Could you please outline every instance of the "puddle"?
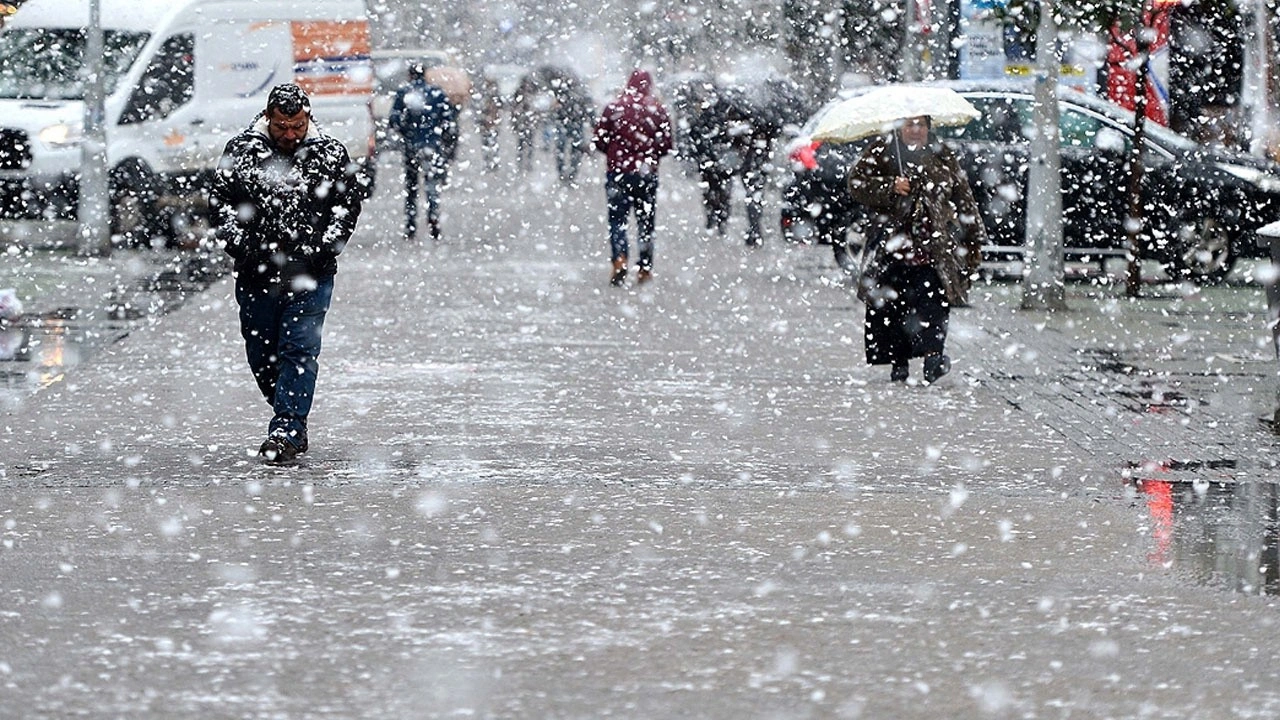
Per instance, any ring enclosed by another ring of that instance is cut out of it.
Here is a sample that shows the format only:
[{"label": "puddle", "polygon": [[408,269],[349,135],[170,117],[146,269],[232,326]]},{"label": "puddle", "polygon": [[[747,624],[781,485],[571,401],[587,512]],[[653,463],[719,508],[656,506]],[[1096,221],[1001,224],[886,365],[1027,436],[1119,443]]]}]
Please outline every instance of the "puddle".
[{"label": "puddle", "polygon": [[1084,348],[1078,351],[1083,367],[1087,370],[1111,374],[1132,375],[1137,372],[1137,368],[1123,361],[1117,351],[1103,348]]},{"label": "puddle", "polygon": [[[52,255],[36,259],[16,273],[39,277],[41,285],[49,289],[31,304],[45,307],[0,324],[0,410],[13,410],[41,390],[64,380],[69,370],[103,348],[123,338],[147,320],[181,306],[189,297],[202,291],[222,273],[220,267],[198,257],[172,255],[155,258],[141,264],[135,259],[122,261],[113,275],[101,270],[93,280],[101,292],[89,296],[80,285],[87,282],[84,261]],[[66,302],[77,303],[68,307],[60,305]]]},{"label": "puddle", "polygon": [[1151,522],[1151,535],[1146,558],[1151,565],[1167,568],[1201,583],[1249,594],[1280,595],[1280,525],[1277,521],[1277,505],[1280,498],[1280,486],[1269,483],[1243,483],[1197,480],[1192,482],[1145,478],[1135,483],[1139,500],[1144,503]]}]

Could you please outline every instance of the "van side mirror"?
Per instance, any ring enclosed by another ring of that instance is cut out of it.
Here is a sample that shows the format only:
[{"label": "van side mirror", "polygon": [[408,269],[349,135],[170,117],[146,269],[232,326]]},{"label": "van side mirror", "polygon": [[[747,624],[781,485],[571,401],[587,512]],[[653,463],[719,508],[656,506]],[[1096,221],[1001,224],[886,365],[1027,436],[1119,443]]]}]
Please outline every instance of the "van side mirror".
[{"label": "van side mirror", "polygon": [[1097,149],[1110,153],[1122,154],[1126,152],[1127,144],[1125,136],[1116,129],[1108,127],[1102,127],[1096,134],[1094,138],[1094,144]]}]

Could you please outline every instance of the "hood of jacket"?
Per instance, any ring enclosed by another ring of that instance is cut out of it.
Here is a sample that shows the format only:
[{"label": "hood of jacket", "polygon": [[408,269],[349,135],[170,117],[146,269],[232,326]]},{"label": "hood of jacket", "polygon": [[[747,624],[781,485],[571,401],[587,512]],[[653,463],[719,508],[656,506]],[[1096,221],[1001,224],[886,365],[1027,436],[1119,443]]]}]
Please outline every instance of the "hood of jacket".
[{"label": "hood of jacket", "polygon": [[631,74],[626,85],[626,92],[646,98],[650,95],[652,87],[652,77],[648,72],[642,69],[636,69]]}]

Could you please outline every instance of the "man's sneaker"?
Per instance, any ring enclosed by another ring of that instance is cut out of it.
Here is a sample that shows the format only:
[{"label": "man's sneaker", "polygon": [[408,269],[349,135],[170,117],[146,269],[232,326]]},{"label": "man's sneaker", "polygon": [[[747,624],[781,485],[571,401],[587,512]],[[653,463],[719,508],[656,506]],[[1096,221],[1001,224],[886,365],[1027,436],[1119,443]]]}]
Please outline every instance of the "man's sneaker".
[{"label": "man's sneaker", "polygon": [[279,464],[289,463],[295,459],[297,455],[306,450],[306,442],[304,438],[301,445],[296,445],[288,439],[287,431],[282,430],[274,430],[260,447],[258,454],[268,463]]},{"label": "man's sneaker", "polygon": [[642,284],[646,283],[652,279],[652,271],[644,267],[639,267],[637,274],[637,284]]},{"label": "man's sneaker", "polygon": [[924,361],[923,375],[926,382],[932,384],[949,372],[951,366],[949,357],[944,354],[934,354],[926,357]]}]

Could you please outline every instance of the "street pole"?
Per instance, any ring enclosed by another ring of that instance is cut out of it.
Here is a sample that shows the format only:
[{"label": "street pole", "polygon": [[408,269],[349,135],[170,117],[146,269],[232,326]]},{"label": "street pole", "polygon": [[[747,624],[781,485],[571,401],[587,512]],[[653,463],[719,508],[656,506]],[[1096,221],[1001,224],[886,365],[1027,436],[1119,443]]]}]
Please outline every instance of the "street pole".
[{"label": "street pole", "polygon": [[1057,89],[1060,61],[1057,52],[1058,27],[1051,0],[1040,0],[1036,42],[1036,74],[1034,92],[1033,124],[1036,131],[1031,143],[1031,162],[1028,169],[1025,256],[1027,267],[1024,278],[1023,308],[1056,311],[1067,309],[1065,297],[1059,120]]},{"label": "street pole", "polygon": [[1129,203],[1125,226],[1127,239],[1126,246],[1127,269],[1126,274],[1126,296],[1137,299],[1141,293],[1141,247],[1145,214],[1142,202],[1142,185],[1144,170],[1143,151],[1145,143],[1145,120],[1147,105],[1147,76],[1150,66],[1150,48],[1154,29],[1147,25],[1144,13],[1140,10],[1140,19],[1135,25],[1135,45],[1139,61],[1134,84],[1134,110],[1135,116],[1132,148],[1129,157]]},{"label": "street pole", "polygon": [[903,25],[903,40],[899,62],[900,66],[899,73],[902,80],[906,82],[914,82],[925,78],[923,68],[925,50],[923,44],[922,3],[929,0],[907,0],[904,4],[905,10],[905,21]]},{"label": "street pole", "polygon": [[90,255],[107,254],[110,249],[108,205],[110,201],[106,165],[106,158],[103,62],[104,48],[100,14],[100,0],[90,0],[84,59],[87,72],[85,92],[78,213],[80,243],[79,248],[82,254]]},{"label": "street pole", "polygon": [[1251,111],[1250,133],[1251,137],[1250,150],[1254,155],[1265,156],[1272,142],[1271,79],[1273,71],[1270,48],[1272,43],[1268,0],[1254,0],[1251,37],[1246,58],[1245,88],[1246,102]]}]

